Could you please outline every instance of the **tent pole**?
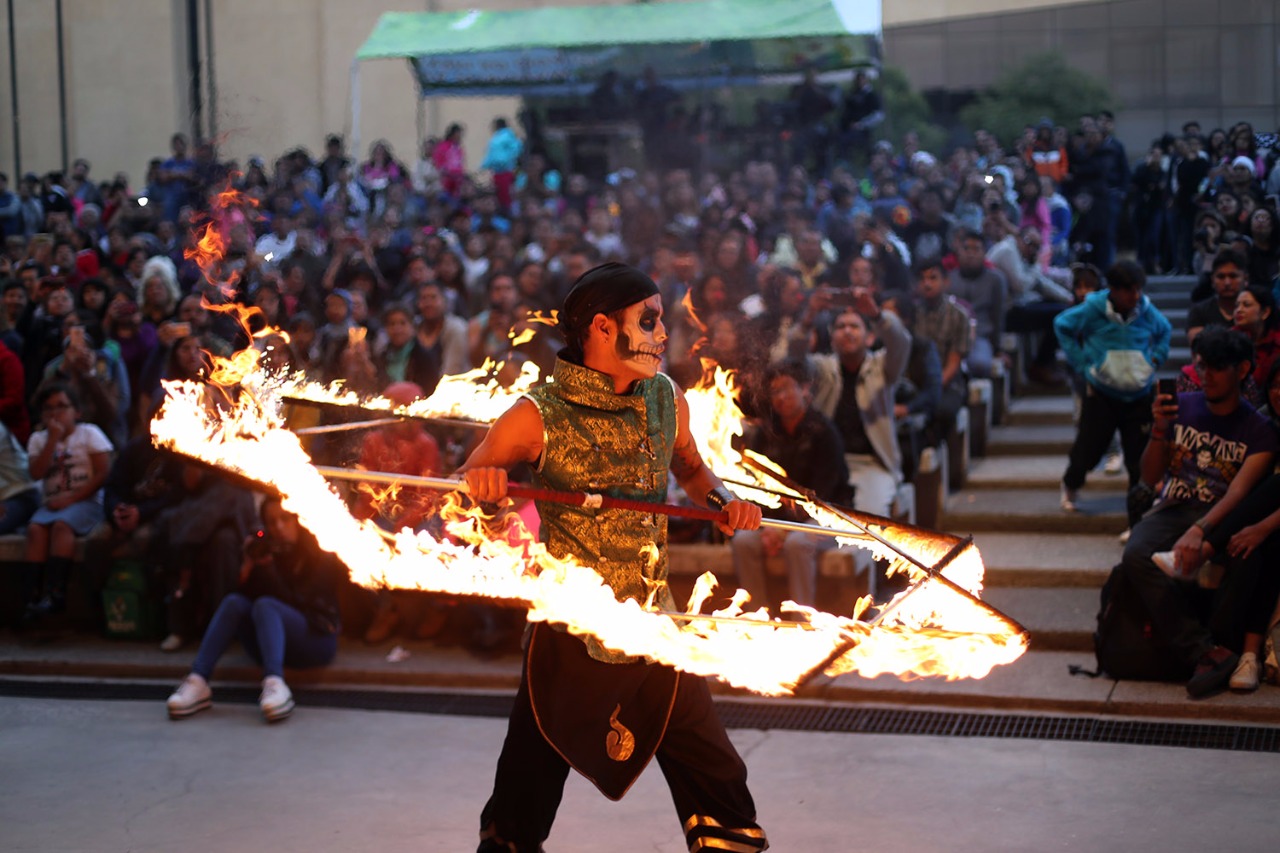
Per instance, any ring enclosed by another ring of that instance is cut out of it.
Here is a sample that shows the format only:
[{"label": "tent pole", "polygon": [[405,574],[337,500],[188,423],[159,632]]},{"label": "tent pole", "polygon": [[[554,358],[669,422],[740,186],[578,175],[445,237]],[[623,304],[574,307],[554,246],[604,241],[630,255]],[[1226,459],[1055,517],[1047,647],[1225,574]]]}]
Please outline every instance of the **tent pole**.
[{"label": "tent pole", "polygon": [[357,161],[359,156],[361,119],[360,115],[361,103],[360,97],[361,93],[360,89],[359,58],[353,58],[350,69],[350,113],[351,117],[350,144],[349,150]]}]

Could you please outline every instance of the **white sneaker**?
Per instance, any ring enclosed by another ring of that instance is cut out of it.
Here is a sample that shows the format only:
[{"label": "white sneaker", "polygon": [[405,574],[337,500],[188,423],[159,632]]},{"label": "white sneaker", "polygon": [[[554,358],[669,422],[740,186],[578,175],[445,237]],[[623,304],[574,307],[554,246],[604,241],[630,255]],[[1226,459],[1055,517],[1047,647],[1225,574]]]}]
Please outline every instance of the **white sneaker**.
[{"label": "white sneaker", "polygon": [[1260,681],[1260,668],[1256,654],[1251,652],[1242,654],[1236,667],[1228,682],[1229,689],[1234,692],[1251,692],[1258,689]]},{"label": "white sneaker", "polygon": [[1123,545],[1127,544],[1130,538],[1131,532],[1131,528],[1126,528],[1122,533],[1117,536],[1119,544]]},{"label": "white sneaker", "polygon": [[264,718],[269,722],[274,722],[286,719],[293,711],[295,704],[290,690],[282,678],[278,676],[267,676],[262,683],[262,691],[259,698],[259,704]]},{"label": "white sneaker", "polygon": [[1062,486],[1060,503],[1061,507],[1064,511],[1073,513],[1078,511],[1078,507],[1079,491]]},{"label": "white sneaker", "polygon": [[182,648],[183,642],[183,638],[179,635],[171,633],[164,638],[159,647],[161,651],[168,653],[176,652]]},{"label": "white sneaker", "polygon": [[186,718],[211,707],[211,690],[205,678],[195,673],[190,673],[166,701],[169,717],[175,720]]},{"label": "white sneaker", "polygon": [[1122,455],[1117,453],[1113,453],[1107,456],[1104,466],[1104,472],[1109,475],[1113,475],[1121,473],[1124,469],[1124,463]]}]

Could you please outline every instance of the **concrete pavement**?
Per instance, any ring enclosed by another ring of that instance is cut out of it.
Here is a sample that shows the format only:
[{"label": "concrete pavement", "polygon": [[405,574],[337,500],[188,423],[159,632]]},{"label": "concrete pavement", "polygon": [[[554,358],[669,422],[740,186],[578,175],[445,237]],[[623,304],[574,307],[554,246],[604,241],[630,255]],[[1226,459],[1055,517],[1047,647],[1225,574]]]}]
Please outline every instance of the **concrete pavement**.
[{"label": "concrete pavement", "polygon": [[[477,814],[487,795],[505,724],[502,720],[299,707],[291,721],[267,727],[253,705],[222,704],[186,722],[168,722],[162,703],[3,699],[0,710],[0,850],[211,853],[231,850],[314,851],[465,851],[474,849]],[[1220,849],[1244,852],[1274,849],[1274,754],[1054,742],[737,730],[730,733],[747,762],[761,821],[778,853],[840,850],[981,852],[1154,850],[1175,853]],[[572,776],[548,849],[552,853],[676,853],[684,848],[663,779],[652,766],[622,802],[610,803],[581,778]]]}]

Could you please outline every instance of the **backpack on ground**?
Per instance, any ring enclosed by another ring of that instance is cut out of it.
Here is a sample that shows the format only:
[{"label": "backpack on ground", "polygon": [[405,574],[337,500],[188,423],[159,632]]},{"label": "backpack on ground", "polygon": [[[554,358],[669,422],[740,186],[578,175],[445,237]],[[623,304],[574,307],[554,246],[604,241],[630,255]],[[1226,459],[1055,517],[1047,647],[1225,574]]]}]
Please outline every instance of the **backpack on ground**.
[{"label": "backpack on ground", "polygon": [[1145,606],[1120,566],[1115,566],[1102,588],[1094,642],[1098,671],[1091,672],[1072,666],[1072,672],[1095,676],[1105,674],[1115,679],[1172,682],[1184,681],[1191,676],[1191,667],[1182,662],[1169,645],[1155,633]]}]

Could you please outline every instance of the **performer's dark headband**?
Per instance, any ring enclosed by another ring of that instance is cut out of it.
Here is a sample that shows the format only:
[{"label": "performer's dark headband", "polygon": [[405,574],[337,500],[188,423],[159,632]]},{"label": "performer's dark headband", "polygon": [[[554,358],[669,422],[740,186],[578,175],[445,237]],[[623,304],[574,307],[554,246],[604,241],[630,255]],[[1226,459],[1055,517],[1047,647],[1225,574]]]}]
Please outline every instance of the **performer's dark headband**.
[{"label": "performer's dark headband", "polygon": [[621,263],[611,262],[589,269],[576,281],[566,298],[559,314],[560,329],[571,347],[576,348],[582,333],[589,326],[596,314],[607,315],[658,294],[658,288],[651,278],[637,269]]}]

